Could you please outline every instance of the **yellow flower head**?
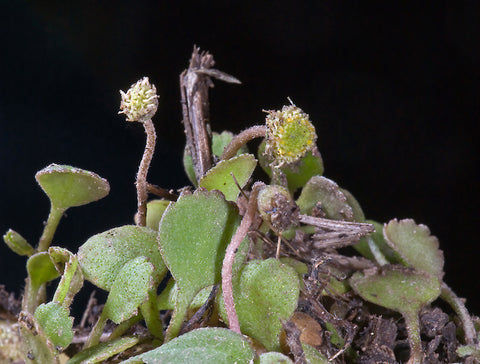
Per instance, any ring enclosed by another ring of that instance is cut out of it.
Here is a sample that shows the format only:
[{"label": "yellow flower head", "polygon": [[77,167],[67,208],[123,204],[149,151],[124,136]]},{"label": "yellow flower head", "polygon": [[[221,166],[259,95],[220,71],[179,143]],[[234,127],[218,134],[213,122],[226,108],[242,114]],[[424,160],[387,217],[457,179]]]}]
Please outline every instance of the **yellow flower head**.
[{"label": "yellow flower head", "polygon": [[156,111],[158,106],[158,97],[156,93],[156,89],[154,85],[150,83],[148,77],[145,77],[132,85],[126,93],[120,90],[122,100],[121,102],[119,114],[123,113],[127,117],[126,121],[132,121],[143,122],[152,118]]},{"label": "yellow flower head", "polygon": [[284,106],[281,111],[269,111],[266,120],[267,129],[265,154],[273,157],[272,166],[278,167],[295,162],[304,156],[315,147],[317,137],[315,129],[313,125],[310,121],[308,115],[292,103],[292,105]]}]

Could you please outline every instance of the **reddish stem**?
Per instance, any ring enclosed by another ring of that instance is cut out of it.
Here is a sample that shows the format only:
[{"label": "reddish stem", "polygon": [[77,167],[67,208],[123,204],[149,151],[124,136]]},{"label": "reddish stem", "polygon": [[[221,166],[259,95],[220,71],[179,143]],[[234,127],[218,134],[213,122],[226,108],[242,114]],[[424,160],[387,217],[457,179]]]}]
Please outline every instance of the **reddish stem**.
[{"label": "reddish stem", "polygon": [[151,119],[144,122],[143,123],[144,128],[147,135],[146,145],[144,153],[138,170],[136,182],[137,196],[138,210],[136,220],[138,226],[146,226],[146,205],[148,197],[147,187],[147,183],[146,179],[155,148],[156,138],[155,128]]},{"label": "reddish stem", "polygon": [[241,132],[237,135],[233,137],[229,144],[225,148],[221,156],[221,160],[225,160],[234,157],[240,148],[248,142],[253,139],[259,137],[265,137],[267,128],[265,125],[256,125],[258,126],[253,126]]},{"label": "reddish stem", "polygon": [[236,251],[247,234],[255,216],[257,208],[257,196],[260,189],[264,184],[260,182],[256,182],[252,188],[246,212],[236,232],[226,250],[222,268],[222,286],[226,312],[230,329],[241,334],[240,327],[233,296],[232,275],[232,269]]}]

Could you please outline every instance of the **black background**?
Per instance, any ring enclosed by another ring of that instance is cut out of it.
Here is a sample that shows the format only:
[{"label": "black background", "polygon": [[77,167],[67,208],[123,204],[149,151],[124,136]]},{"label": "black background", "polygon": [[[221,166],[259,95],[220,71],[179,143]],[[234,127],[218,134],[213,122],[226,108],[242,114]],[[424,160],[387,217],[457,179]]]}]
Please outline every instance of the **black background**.
[{"label": "black background", "polygon": [[[429,226],[445,253],[446,282],[461,296],[466,297],[471,310],[480,314],[478,216],[478,144],[480,48],[479,3],[449,5],[440,1],[430,6],[391,2],[344,2],[329,0],[324,1],[268,2],[198,2],[126,1],[26,1],[4,2],[1,16],[0,85],[0,230],[15,229],[35,245],[49,210],[48,200],[34,180],[35,172],[53,162],[89,169],[110,180],[111,194],[99,202],[69,210],[55,237],[55,243],[75,251],[90,236],[115,226],[131,223],[136,207],[134,179],[144,146],[143,128],[117,115],[120,100],[118,89],[125,90],[141,76],[149,76],[161,95],[159,110],[154,119],[159,140],[148,180],[167,188],[178,188],[188,183],[181,162],[184,140],[179,99],[178,74],[186,67],[194,44],[214,53],[218,68],[237,77],[244,83],[240,86],[217,83],[211,94],[212,129],[237,132],[264,119],[263,109],[280,108],[289,97],[309,114],[317,128],[318,142],[326,167],[325,175],[351,191],[359,200],[367,216],[380,222],[409,217]],[[23,284],[25,259],[0,246],[0,282],[18,293]]]}]

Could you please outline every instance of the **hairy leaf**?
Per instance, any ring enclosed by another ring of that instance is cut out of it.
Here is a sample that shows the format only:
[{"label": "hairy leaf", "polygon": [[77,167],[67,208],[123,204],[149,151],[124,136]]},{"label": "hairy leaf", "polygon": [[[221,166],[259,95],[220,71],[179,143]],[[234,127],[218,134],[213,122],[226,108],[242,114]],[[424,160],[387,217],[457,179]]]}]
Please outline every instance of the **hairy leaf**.
[{"label": "hairy leaf", "polygon": [[155,284],[160,283],[167,271],[158,247],[156,232],[146,227],[135,226],[131,225],[127,225],[118,227],[90,237],[79,249],[77,256],[85,278],[86,279],[102,289],[109,291],[120,270],[126,263],[135,258],[143,256],[148,258],[155,268],[153,275]]},{"label": "hairy leaf", "polygon": [[148,292],[153,286],[154,282],[152,276],[154,268],[152,264],[147,261],[146,257],[137,257],[124,265],[117,275],[109,293],[104,309],[106,316],[114,322],[118,324],[137,314],[139,306],[147,300]]},{"label": "hairy leaf", "polygon": [[[299,295],[300,284],[297,272],[290,265],[283,264],[276,259],[271,258],[266,260],[252,260],[247,263],[234,280],[233,285],[233,293],[238,317],[242,333],[250,336],[262,343],[268,350],[276,351],[280,350],[279,336],[282,329],[281,320],[288,320],[296,309]],[[227,320],[222,301],[220,308],[220,312],[223,318]]]},{"label": "hairy leaf", "polygon": [[240,217],[234,205],[226,201],[222,194],[214,191],[209,192],[204,189],[198,189],[194,194],[181,196],[176,203],[169,206],[165,212],[160,224],[158,238],[161,253],[165,262],[176,282],[178,289],[176,308],[167,335],[167,340],[177,335],[191,301],[202,288],[221,282],[221,269],[226,248],[239,225]]},{"label": "hairy leaf", "polygon": [[202,177],[198,185],[205,188],[210,191],[216,189],[222,192],[225,196],[226,200],[235,202],[240,192],[239,188],[235,182],[235,178],[242,189],[246,185],[252,174],[256,166],[257,162],[253,155],[249,154],[243,154],[227,160],[221,161],[207,172],[205,176]]},{"label": "hairy leaf", "polygon": [[140,341],[140,337],[135,337],[127,336],[129,337],[124,337],[111,341],[105,342],[81,351],[75,355],[69,360],[68,359],[67,364],[90,364],[99,363],[103,362],[113,356],[126,350],[135,345]]},{"label": "hairy leaf", "polygon": [[51,200],[52,205],[58,208],[65,208],[84,205],[102,198],[109,194],[110,187],[107,181],[96,174],[92,172],[65,165],[51,164],[37,173],[35,177],[41,187]]},{"label": "hairy leaf", "polygon": [[52,343],[55,348],[60,347],[64,349],[73,341],[73,317],[69,317],[69,310],[56,302],[48,302],[50,303],[40,305],[35,312],[34,317],[37,324],[48,340]]},{"label": "hairy leaf", "polygon": [[384,226],[384,235],[385,239],[392,249],[396,251],[401,257],[402,263],[407,266],[433,274],[441,280],[444,274],[443,270],[444,260],[443,253],[439,248],[439,243],[437,238],[431,235],[428,227],[422,224],[416,224],[414,220],[410,219],[398,220],[394,219]]},{"label": "hairy leaf", "polygon": [[351,286],[360,296],[369,301],[376,304],[402,313],[409,312],[416,312],[423,306],[431,302],[440,295],[441,281],[436,277],[423,272],[419,272],[404,268],[390,266],[375,274],[369,275],[358,272],[353,275],[349,281]]},{"label": "hairy leaf", "polygon": [[123,362],[123,364],[132,363],[139,363],[152,364],[156,363],[169,364],[215,363],[216,364],[245,364],[252,363],[255,355],[253,350],[245,337],[228,329],[222,328],[203,328],[191,331],[151,351],[141,354]]}]

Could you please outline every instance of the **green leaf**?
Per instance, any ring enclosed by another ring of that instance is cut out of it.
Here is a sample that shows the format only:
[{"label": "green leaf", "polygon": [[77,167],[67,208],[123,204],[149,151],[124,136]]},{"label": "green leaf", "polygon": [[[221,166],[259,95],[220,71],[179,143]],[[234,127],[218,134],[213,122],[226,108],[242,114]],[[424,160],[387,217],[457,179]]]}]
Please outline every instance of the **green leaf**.
[{"label": "green leaf", "polygon": [[196,187],[198,186],[198,183],[196,179],[193,163],[193,159],[189,153],[187,148],[185,148],[183,158],[183,163],[185,172],[188,178],[192,184]]},{"label": "green leaf", "polygon": [[338,348],[343,348],[345,345],[345,340],[342,336],[337,327],[333,324],[329,322],[324,322],[325,326],[325,327],[329,333],[329,340],[332,344]]},{"label": "green leaf", "polygon": [[100,199],[109,194],[110,187],[107,181],[96,174],[85,170],[65,165],[51,164],[37,173],[35,177],[40,186],[48,196],[53,206],[64,209],[75,206],[81,206]]},{"label": "green leaf", "polygon": [[130,225],[118,227],[90,237],[79,249],[77,256],[82,269],[83,274],[86,279],[102,289],[109,291],[120,270],[125,264],[131,260],[141,256],[148,257],[149,261],[155,266],[153,276],[155,284],[159,284],[165,275],[167,270],[159,251],[157,240],[157,233],[150,228]]},{"label": "green leaf", "polygon": [[48,302],[50,303],[40,305],[36,310],[34,315],[35,321],[47,338],[53,345],[56,348],[60,347],[64,349],[73,341],[73,317],[69,317],[69,310],[56,302]]},{"label": "green leaf", "polygon": [[345,189],[341,188],[340,189],[340,190],[345,196],[347,200],[347,204],[352,208],[353,215],[353,219],[355,222],[359,222],[363,223],[366,222],[366,219],[363,211],[359,203],[352,193]]},{"label": "green leaf", "polygon": [[[224,131],[220,134],[213,132],[212,135],[212,154],[220,159],[225,147],[229,144],[232,139],[234,134],[228,131]],[[191,156],[188,152],[187,148],[185,148],[183,159],[184,168],[187,176],[194,186],[197,187],[198,185],[195,174],[193,164],[193,160]],[[237,155],[248,153],[248,149],[245,145],[237,151]]]},{"label": "green leaf", "polygon": [[27,328],[25,323],[21,323],[19,330],[22,340],[22,348],[24,353],[28,353],[34,359],[29,359],[27,355],[25,362],[27,364],[48,363],[59,364],[58,357],[52,348],[50,348],[46,341],[46,337],[43,333],[39,333],[34,330],[31,330]]},{"label": "green leaf", "polygon": [[83,275],[79,266],[77,257],[66,249],[55,247],[50,247],[48,251],[49,255],[57,270],[62,275],[56,291],[53,300],[61,304],[65,307],[69,307],[75,295],[79,292],[83,285]]},{"label": "green leaf", "polygon": [[480,348],[477,344],[477,346],[473,345],[460,345],[458,346],[456,351],[458,356],[463,357],[461,358],[469,356],[475,358],[476,362],[480,361]]},{"label": "green leaf", "polygon": [[162,291],[157,298],[157,306],[158,310],[173,310],[175,307],[175,303],[177,299],[178,288],[176,284],[174,279],[170,279],[165,287]]},{"label": "green leaf", "polygon": [[407,266],[435,275],[440,281],[443,277],[443,270],[444,260],[443,253],[439,248],[439,244],[438,239],[434,236],[430,235],[430,231],[428,227],[422,224],[416,224],[414,220],[410,219],[406,219],[398,221],[394,219],[384,226],[384,235],[385,239],[392,249],[396,251],[401,257],[402,263]]},{"label": "green leaf", "polygon": [[118,273],[114,282],[111,288],[104,308],[105,314],[109,319],[118,324],[137,314],[139,306],[147,299],[149,289],[153,287],[153,281],[152,276],[154,268],[152,264],[148,262],[146,257],[137,257],[124,265]]},{"label": "green leaf", "polygon": [[257,164],[257,162],[253,155],[249,154],[244,154],[232,158],[228,160],[221,161],[207,172],[201,179],[199,183],[199,187],[203,187],[210,191],[216,189],[222,192],[225,196],[226,200],[231,201],[236,201],[240,191],[232,176],[233,175],[242,189],[245,186],[250,178]]},{"label": "green leaf", "polygon": [[123,362],[123,364],[132,363],[141,363],[152,364],[156,363],[169,364],[215,363],[216,364],[248,364],[253,362],[255,354],[248,341],[245,337],[228,329],[222,328],[203,328],[191,331],[151,351],[141,354]]},{"label": "green leaf", "polygon": [[[387,258],[390,263],[400,263],[400,258],[399,254],[392,249],[387,243],[384,237],[383,232],[383,224],[373,220],[366,220],[366,222],[372,224],[376,230],[368,236],[370,237],[383,255]],[[367,240],[367,237],[364,237],[356,244],[352,246],[365,257],[371,260],[375,260],[374,256],[372,253]]]},{"label": "green leaf", "polygon": [[419,271],[401,266],[383,266],[380,272],[375,273],[371,272],[367,274],[356,272],[350,279],[350,284],[356,293],[366,300],[378,305],[400,312],[404,318],[407,331],[410,348],[410,356],[409,363],[422,363],[423,353],[421,341],[419,319],[418,315],[421,308],[425,305],[430,303],[440,295],[441,291],[441,280],[436,276],[431,275],[423,271]]},{"label": "green leaf", "polygon": [[153,230],[158,231],[158,226],[162,216],[165,210],[172,201],[157,199],[148,202],[147,205],[146,226]]},{"label": "green leaf", "polygon": [[317,203],[321,203],[321,208],[328,219],[338,220],[353,221],[354,219],[353,211],[347,201],[347,197],[345,195],[340,189],[338,185],[333,181],[321,176],[313,176],[304,186],[300,195],[296,202],[300,208],[301,214],[310,214]]},{"label": "green leaf", "polygon": [[178,293],[176,307],[167,335],[167,340],[175,336],[179,330],[191,301],[202,288],[221,282],[221,269],[226,248],[239,224],[240,217],[234,204],[227,202],[222,194],[214,191],[210,192],[200,188],[194,194],[181,196],[176,203],[169,206],[165,212],[160,224],[158,238],[161,253],[168,268],[177,283]]},{"label": "green leaf", "polygon": [[[283,264],[276,259],[271,258],[266,260],[253,260],[248,262],[233,281],[233,294],[237,313],[242,333],[246,334],[259,341],[268,351],[280,351],[280,341],[279,336],[282,329],[281,320],[288,320],[296,309],[300,290],[300,283],[297,272],[290,265]],[[223,301],[220,306],[220,313],[225,321],[227,321]]]},{"label": "green leaf", "polygon": [[46,252],[41,252],[31,256],[27,262],[27,269],[31,282],[34,287],[37,287],[44,283],[48,282],[60,276],[50,258],[50,255]]},{"label": "green leaf", "polygon": [[293,258],[289,257],[282,257],[279,259],[281,263],[286,264],[292,267],[297,273],[299,277],[299,279],[303,279],[303,276],[308,273],[308,267],[305,263]]},{"label": "green leaf", "polygon": [[121,353],[139,343],[140,339],[139,337],[123,337],[112,341],[101,343],[97,345],[81,351],[68,360],[66,364],[90,364],[99,363],[104,361],[108,359],[117,354]]},{"label": "green leaf", "polygon": [[19,255],[30,256],[34,253],[34,248],[28,243],[26,239],[22,237],[19,233],[18,233],[10,228],[3,237],[4,241],[11,250]]},{"label": "green leaf", "polygon": [[261,354],[259,358],[259,364],[293,364],[293,362],[290,358],[283,354],[278,352],[269,352],[267,353]]},{"label": "green leaf", "polygon": [[418,312],[420,308],[436,299],[440,294],[441,282],[437,277],[428,275],[424,272],[414,271],[410,269],[393,266],[389,266],[377,274],[369,275],[357,272],[349,280],[351,286],[355,291],[358,294],[366,300],[376,304],[396,311],[402,313]]},{"label": "green leaf", "polygon": [[[228,131],[224,131],[220,133],[212,132],[212,154],[220,158],[222,155],[225,147],[230,143],[234,136],[233,132]],[[248,149],[246,145],[243,145],[237,153],[237,155],[248,153]]]},{"label": "green leaf", "polygon": [[[316,147],[314,150],[309,152],[297,162],[292,164],[281,167],[282,172],[286,175],[289,190],[294,191],[299,188],[304,186],[314,175],[323,175],[324,169],[323,162],[320,154]],[[265,139],[259,147],[257,156],[261,167],[271,178],[272,172],[270,165],[271,161],[268,157],[264,155],[265,147]]]},{"label": "green leaf", "polygon": [[302,343],[302,347],[304,351],[305,357],[307,364],[329,364],[328,358],[327,358],[316,349],[308,344]]}]

